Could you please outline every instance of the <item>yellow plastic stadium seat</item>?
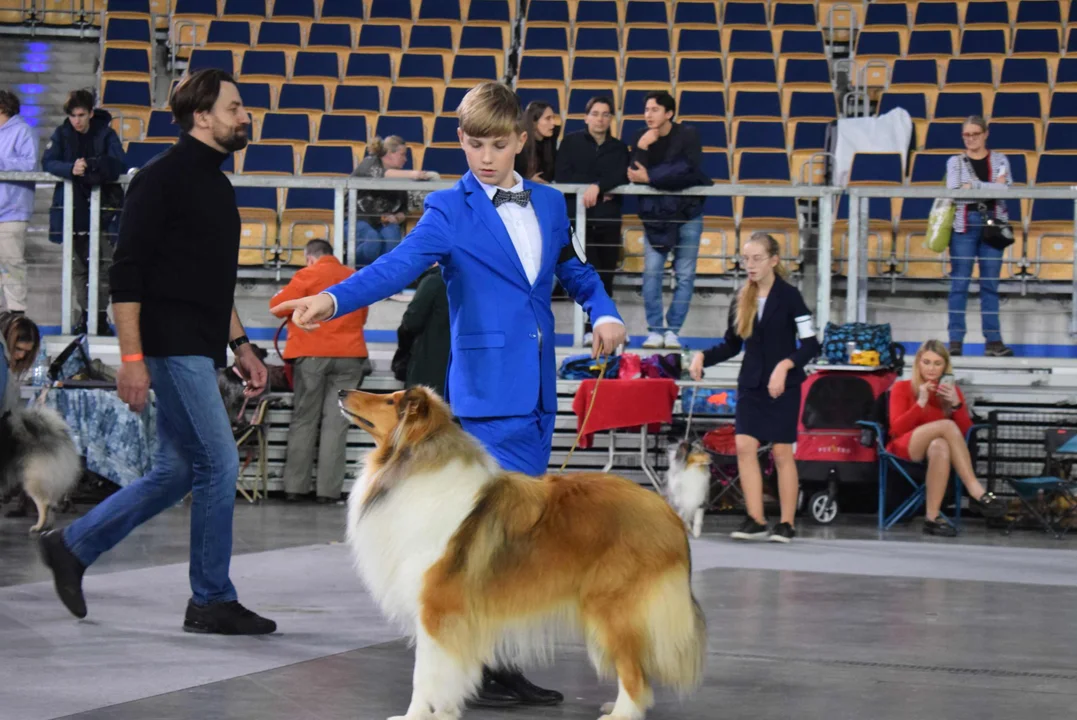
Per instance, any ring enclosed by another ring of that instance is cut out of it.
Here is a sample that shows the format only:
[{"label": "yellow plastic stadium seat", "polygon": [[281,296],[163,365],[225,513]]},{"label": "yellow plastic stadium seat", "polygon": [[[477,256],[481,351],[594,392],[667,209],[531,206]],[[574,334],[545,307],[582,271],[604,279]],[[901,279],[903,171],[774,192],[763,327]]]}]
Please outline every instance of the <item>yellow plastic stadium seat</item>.
[{"label": "yellow plastic stadium seat", "polygon": [[728,272],[730,265],[729,257],[731,253],[729,247],[732,241],[734,228],[733,224],[727,220],[705,217],[703,231],[700,240],[700,248],[696,268],[697,274],[706,275],[718,275]]},{"label": "yellow plastic stadium seat", "polygon": [[1028,255],[1031,274],[1042,280],[1068,281],[1073,279],[1074,252],[1072,223],[1048,221],[1044,222],[1030,222],[1028,229]]},{"label": "yellow plastic stadium seat", "polygon": [[644,269],[644,251],[645,247],[643,230],[639,228],[626,229],[624,236],[624,257],[621,269],[622,271],[632,273],[642,273]]}]

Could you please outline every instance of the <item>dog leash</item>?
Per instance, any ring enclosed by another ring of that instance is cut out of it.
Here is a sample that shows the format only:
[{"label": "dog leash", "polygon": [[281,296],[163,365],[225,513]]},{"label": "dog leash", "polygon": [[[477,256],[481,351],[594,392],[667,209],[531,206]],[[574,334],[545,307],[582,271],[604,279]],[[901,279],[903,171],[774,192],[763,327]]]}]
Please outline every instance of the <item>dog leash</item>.
[{"label": "dog leash", "polygon": [[690,433],[693,416],[694,408],[698,387],[694,386],[692,388],[692,399],[690,403],[686,429],[684,438],[684,442],[688,440]]},{"label": "dog leash", "polygon": [[594,386],[590,397],[589,404],[582,423],[571,448],[560,468],[558,472],[563,472],[582,439],[588,421],[594,408],[598,387],[605,375],[609,358],[605,355],[599,366],[600,371]]}]

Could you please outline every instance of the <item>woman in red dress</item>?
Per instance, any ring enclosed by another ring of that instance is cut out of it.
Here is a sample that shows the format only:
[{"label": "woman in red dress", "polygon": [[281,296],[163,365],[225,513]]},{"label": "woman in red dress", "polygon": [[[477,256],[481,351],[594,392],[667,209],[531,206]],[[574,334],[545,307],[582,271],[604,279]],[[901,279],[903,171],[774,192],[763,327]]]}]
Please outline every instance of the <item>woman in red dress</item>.
[{"label": "woman in red dress", "polygon": [[972,424],[963,395],[956,385],[940,382],[944,375],[953,376],[949,353],[941,341],[927,340],[916,353],[911,379],[895,383],[891,390],[889,403],[890,441],[887,450],[904,459],[916,462],[927,461],[926,484],[926,517],[923,531],[928,534],[952,537],[957,535],[956,529],[939,515],[952,469],[964,484],[974,505],[987,517],[997,517],[1005,512],[1004,504],[991,493],[987,493],[976,477],[964,435]]}]

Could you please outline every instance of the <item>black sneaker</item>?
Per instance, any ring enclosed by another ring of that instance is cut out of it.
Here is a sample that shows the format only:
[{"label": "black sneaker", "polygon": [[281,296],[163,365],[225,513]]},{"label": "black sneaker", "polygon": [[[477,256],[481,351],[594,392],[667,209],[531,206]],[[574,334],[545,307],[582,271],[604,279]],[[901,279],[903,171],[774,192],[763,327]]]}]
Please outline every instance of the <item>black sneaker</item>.
[{"label": "black sneaker", "polygon": [[972,500],[972,504],[976,507],[985,518],[999,518],[1006,514],[1007,508],[1006,504],[1000,499],[992,493],[988,492],[982,495],[978,500]]},{"label": "black sneaker", "polygon": [[186,632],[212,634],[235,635],[256,635],[269,634],[276,631],[276,623],[260,616],[244,607],[237,601],[215,603],[205,606],[198,606],[189,600],[183,628]]},{"label": "black sneaker", "polygon": [[958,533],[956,528],[940,516],[932,520],[925,520],[923,527],[923,534],[951,538],[957,537]]},{"label": "black sneaker", "polygon": [[770,542],[789,543],[796,535],[795,529],[788,523],[784,522],[780,522],[773,530],[768,538]]},{"label": "black sneaker", "polygon": [[1000,341],[986,342],[984,354],[989,357],[1010,357],[1014,356],[1014,351],[1005,345]]},{"label": "black sneaker", "polygon": [[958,357],[963,355],[963,343],[960,341],[950,341],[949,346],[949,353],[951,357]]},{"label": "black sneaker", "polygon": [[765,540],[769,534],[767,525],[756,522],[752,517],[748,516],[737,530],[731,533],[732,539],[745,540]]},{"label": "black sneaker", "polygon": [[81,586],[85,568],[65,544],[60,530],[52,530],[41,534],[38,540],[40,553],[43,561],[53,572],[55,589],[65,607],[78,619],[86,618],[87,609]]}]

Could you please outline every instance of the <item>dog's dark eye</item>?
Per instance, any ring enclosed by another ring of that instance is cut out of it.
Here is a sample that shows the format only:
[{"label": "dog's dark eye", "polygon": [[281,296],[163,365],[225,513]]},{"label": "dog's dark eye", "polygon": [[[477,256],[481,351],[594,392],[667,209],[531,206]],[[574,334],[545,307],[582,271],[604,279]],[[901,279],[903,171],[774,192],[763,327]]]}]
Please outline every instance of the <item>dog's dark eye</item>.
[{"label": "dog's dark eye", "polygon": [[386,401],[386,404],[391,406],[392,405],[394,404],[394,401],[390,399]]}]

